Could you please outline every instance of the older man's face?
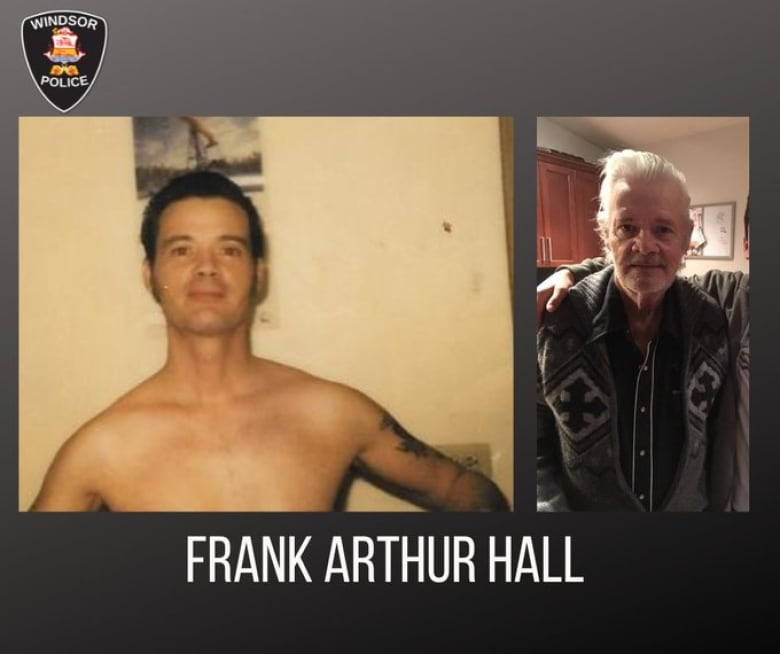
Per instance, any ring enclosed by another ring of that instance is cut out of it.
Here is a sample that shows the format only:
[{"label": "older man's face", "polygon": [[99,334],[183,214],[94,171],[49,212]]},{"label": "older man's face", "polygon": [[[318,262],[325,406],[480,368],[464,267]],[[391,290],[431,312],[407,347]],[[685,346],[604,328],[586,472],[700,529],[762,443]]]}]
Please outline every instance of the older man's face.
[{"label": "older man's face", "polygon": [[663,295],[673,282],[690,238],[691,224],[685,199],[678,185],[669,179],[651,180],[620,180],[614,188],[609,209],[609,223],[608,246],[614,258],[616,283],[619,289],[636,300],[644,296]]}]

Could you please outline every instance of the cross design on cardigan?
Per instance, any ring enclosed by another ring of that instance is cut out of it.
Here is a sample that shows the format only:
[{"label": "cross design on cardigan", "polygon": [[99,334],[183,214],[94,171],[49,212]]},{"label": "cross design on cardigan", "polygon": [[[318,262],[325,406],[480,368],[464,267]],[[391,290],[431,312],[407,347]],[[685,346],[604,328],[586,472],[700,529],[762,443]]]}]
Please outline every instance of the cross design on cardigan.
[{"label": "cross design on cardigan", "polygon": [[706,408],[709,400],[713,396],[717,387],[715,375],[710,370],[704,369],[697,376],[695,385],[691,393],[691,401],[695,407],[702,411]]},{"label": "cross design on cardigan", "polygon": [[[586,400],[587,395],[593,391],[581,378],[576,378],[572,383],[562,388],[561,394],[554,400],[553,405],[557,414],[561,416],[566,425],[572,433],[576,434],[597,420],[607,409],[606,405],[597,395],[590,400]],[[593,416],[587,420],[586,416]]]}]

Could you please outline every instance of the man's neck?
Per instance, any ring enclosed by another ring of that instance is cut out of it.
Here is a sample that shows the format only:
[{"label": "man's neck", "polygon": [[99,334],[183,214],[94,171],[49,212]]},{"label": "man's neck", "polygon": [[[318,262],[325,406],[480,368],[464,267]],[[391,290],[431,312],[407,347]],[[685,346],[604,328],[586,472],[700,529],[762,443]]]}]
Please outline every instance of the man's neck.
[{"label": "man's neck", "polygon": [[631,292],[624,289],[618,283],[618,289],[624,309],[633,340],[642,353],[646,353],[649,343],[655,338],[659,331],[663,314],[663,300],[666,293],[643,294]]},{"label": "man's neck", "polygon": [[248,333],[210,336],[183,334],[169,328],[168,333],[168,353],[166,362],[160,374],[170,383],[171,388],[182,401],[202,404],[227,400],[245,391],[255,359],[252,355]]}]

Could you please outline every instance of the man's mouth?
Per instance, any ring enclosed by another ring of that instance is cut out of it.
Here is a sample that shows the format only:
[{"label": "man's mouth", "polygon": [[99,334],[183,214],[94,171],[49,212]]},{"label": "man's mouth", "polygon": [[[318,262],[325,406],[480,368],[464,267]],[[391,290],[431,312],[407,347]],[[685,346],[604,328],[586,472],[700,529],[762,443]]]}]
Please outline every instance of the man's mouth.
[{"label": "man's mouth", "polygon": [[188,291],[187,296],[196,300],[207,300],[218,299],[224,296],[224,292],[220,289],[210,288],[193,288]]}]

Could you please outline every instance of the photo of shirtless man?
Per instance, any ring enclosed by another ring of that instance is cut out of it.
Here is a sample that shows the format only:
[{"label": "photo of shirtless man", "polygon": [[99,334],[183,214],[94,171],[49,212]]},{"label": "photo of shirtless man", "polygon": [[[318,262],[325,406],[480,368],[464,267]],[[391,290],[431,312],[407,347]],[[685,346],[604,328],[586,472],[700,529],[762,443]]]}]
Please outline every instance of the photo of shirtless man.
[{"label": "photo of shirtless man", "polygon": [[508,510],[508,502],[498,487],[483,474],[464,468],[411,435],[376,402],[355,389],[252,354],[250,339],[252,315],[267,274],[263,228],[251,199],[230,179],[218,173],[201,171],[178,176],[151,198],[144,212],[141,236],[145,254],[144,283],[164,313],[167,350],[164,366],[78,429],[58,450],[30,510],[40,511],[332,511],[346,477],[355,472],[425,509],[456,511]]}]

